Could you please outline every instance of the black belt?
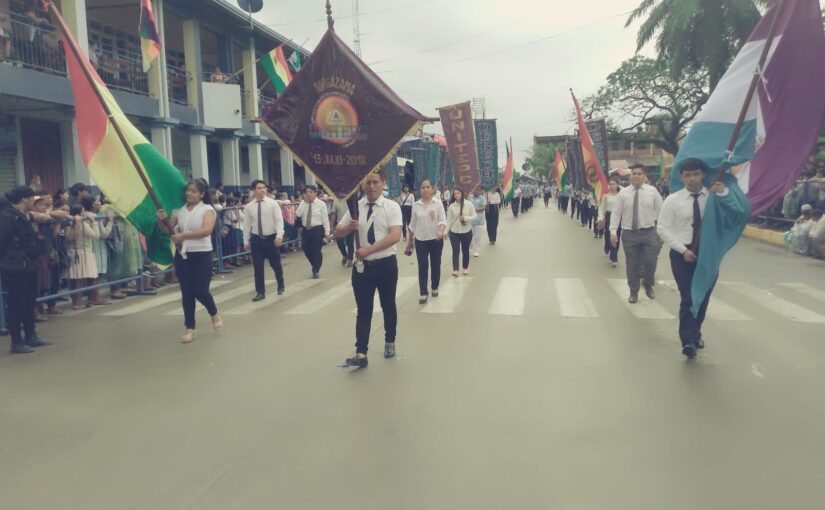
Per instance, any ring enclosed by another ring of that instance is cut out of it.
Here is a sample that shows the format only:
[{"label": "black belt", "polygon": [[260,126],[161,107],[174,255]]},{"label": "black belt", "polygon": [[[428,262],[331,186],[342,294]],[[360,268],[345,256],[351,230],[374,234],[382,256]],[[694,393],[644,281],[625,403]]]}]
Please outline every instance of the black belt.
[{"label": "black belt", "polygon": [[252,234],[252,238],[263,239],[270,239],[276,236],[278,234],[262,235],[256,234]]},{"label": "black belt", "polygon": [[372,260],[363,260],[365,267],[381,265],[387,263],[391,261],[396,261],[396,255],[392,255],[378,259]]},{"label": "black belt", "polygon": [[634,229],[624,229],[622,230],[627,230],[632,232],[635,231],[639,231],[641,232],[653,230],[657,227],[653,226],[655,227],[649,227]]},{"label": "black belt", "polygon": [[323,228],[323,225],[316,225],[318,226],[308,227],[304,227],[305,230],[311,230]]}]

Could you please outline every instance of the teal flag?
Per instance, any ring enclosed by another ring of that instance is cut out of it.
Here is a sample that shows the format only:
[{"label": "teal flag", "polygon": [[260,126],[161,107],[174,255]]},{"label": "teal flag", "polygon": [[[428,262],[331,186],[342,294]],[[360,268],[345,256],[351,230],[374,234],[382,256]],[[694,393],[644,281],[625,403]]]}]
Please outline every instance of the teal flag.
[{"label": "teal flag", "polygon": [[402,191],[402,186],[398,171],[397,160],[397,156],[394,154],[386,165],[385,170],[387,181],[389,197],[394,198],[400,196]]}]

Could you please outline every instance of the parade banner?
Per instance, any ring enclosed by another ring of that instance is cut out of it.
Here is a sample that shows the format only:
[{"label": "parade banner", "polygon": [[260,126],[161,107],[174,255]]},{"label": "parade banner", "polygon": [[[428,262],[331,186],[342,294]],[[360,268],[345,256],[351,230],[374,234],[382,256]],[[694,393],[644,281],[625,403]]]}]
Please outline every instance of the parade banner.
[{"label": "parade banner", "polygon": [[481,183],[470,104],[469,102],[443,107],[438,109],[447,144],[449,156],[451,161],[455,180],[455,185],[467,195]]},{"label": "parade banner", "polygon": [[414,181],[414,190],[419,190],[424,179],[427,178],[426,165],[426,150],[423,148],[416,148],[411,150],[413,163]]},{"label": "parade banner", "polygon": [[[435,142],[424,142],[425,154],[424,158],[425,164],[425,174],[427,179],[429,179],[432,184],[435,185],[438,177],[439,153],[439,145]],[[418,191],[420,187],[415,190]]]},{"label": "parade banner", "polygon": [[284,91],[262,115],[262,120],[280,142],[292,152],[298,163],[311,172],[322,185],[340,199],[350,197],[369,173],[377,170],[393,154],[403,137],[416,131],[425,117],[408,105],[397,95],[342,41],[330,27],[312,53]]},{"label": "parade banner", "polygon": [[484,191],[489,191],[495,188],[498,183],[498,159],[497,136],[496,119],[486,119],[484,120],[475,120],[474,123],[475,128],[481,185]]},{"label": "parade banner", "polygon": [[385,174],[387,179],[388,193],[390,198],[394,198],[400,196],[402,191],[402,185],[398,170],[397,160],[397,156],[393,154],[385,167]]},{"label": "parade banner", "polygon": [[600,120],[586,121],[587,129],[590,135],[597,158],[602,169],[604,170],[609,168],[608,140],[607,135],[606,123],[604,119],[598,119]]},{"label": "parade banner", "polygon": [[576,137],[568,139],[567,152],[568,171],[570,174],[570,180],[574,190],[578,191],[589,189],[585,175],[583,158],[581,150],[581,143],[580,138]]}]

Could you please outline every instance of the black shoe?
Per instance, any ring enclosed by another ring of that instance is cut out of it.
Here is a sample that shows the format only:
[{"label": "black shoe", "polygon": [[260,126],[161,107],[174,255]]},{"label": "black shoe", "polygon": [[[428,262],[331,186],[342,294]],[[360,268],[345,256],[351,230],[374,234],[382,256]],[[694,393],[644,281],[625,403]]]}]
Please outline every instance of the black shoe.
[{"label": "black shoe", "polygon": [[23,344],[12,344],[10,351],[10,353],[15,354],[31,353],[35,352],[33,348],[27,345]]},{"label": "black shoe", "polygon": [[251,298],[253,302],[257,302],[265,299],[265,294],[263,293],[257,293],[255,297]]},{"label": "black shoe", "polygon": [[319,273],[317,272],[313,272],[312,277],[314,279],[319,279]]},{"label": "black shoe", "polygon": [[704,339],[700,338],[696,341],[696,348],[699,349],[704,349],[705,345],[703,340]]},{"label": "black shoe", "polygon": [[344,266],[345,266],[347,262],[347,258],[345,256],[343,259],[342,257],[341,265]]},{"label": "black shoe", "polygon": [[645,289],[646,296],[650,299],[653,300],[655,299],[655,295],[654,290],[652,286],[646,286]]},{"label": "black shoe", "polygon": [[395,349],[395,345],[396,344],[387,342],[385,345],[384,357],[387,359],[393,358],[396,354]]},{"label": "black shoe", "polygon": [[284,294],[285,290],[285,287],[282,286],[277,289],[277,293],[279,296]]},{"label": "black shoe", "polygon": [[637,303],[638,299],[638,295],[635,293],[631,293],[629,297],[628,298],[628,302],[632,304],[633,304]]},{"label": "black shoe", "polygon": [[346,359],[346,364],[353,367],[364,368],[368,366],[368,360],[366,356],[360,357],[356,356]]},{"label": "black shoe", "polygon": [[25,345],[35,348],[38,347],[42,347],[52,345],[52,343],[47,341],[43,340],[36,335],[34,337],[28,338],[24,340]]},{"label": "black shoe", "polygon": [[691,360],[695,358],[696,356],[696,346],[692,343],[687,343],[689,344],[684,345],[682,349],[682,354],[687,357],[687,359]]}]

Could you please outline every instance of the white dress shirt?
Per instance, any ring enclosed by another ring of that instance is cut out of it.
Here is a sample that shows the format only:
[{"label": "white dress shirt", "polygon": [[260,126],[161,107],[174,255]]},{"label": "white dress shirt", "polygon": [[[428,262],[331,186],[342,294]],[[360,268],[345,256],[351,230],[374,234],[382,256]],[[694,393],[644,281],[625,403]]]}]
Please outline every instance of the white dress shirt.
[{"label": "white dress shirt", "polygon": [[[684,253],[691,242],[693,237],[693,205],[694,199],[692,195],[687,189],[683,188],[667,197],[662,206],[658,220],[657,233],[664,243],[679,253]],[[698,198],[700,215],[703,219],[708,196],[708,189],[703,187]]]},{"label": "white dress shirt", "polygon": [[422,241],[437,240],[438,227],[442,225],[446,227],[447,223],[445,210],[441,202],[433,198],[426,206],[422,200],[417,201],[413,206],[411,221],[408,226],[408,230],[413,233],[416,240]]},{"label": "white dress shirt", "polygon": [[602,198],[599,204],[598,213],[598,221],[603,221],[607,212],[611,212],[611,218],[614,218],[615,209],[618,202],[618,192],[615,196],[607,192]]},{"label": "white dress shirt", "polygon": [[[638,226],[639,229],[648,229],[656,226],[656,222],[663,202],[661,196],[656,188],[648,184],[642,184],[639,189]],[[610,231],[612,235],[617,233],[619,226],[624,230],[632,230],[633,205],[636,188],[632,185],[621,190],[618,195],[617,199],[617,203],[611,217]],[[613,215],[615,214],[615,222]]]},{"label": "white dress shirt", "polygon": [[[400,205],[396,202],[382,196],[376,200],[371,217],[373,226],[376,244],[387,236],[392,226],[402,227],[402,217]],[[367,200],[364,196],[358,201],[359,213],[359,224],[358,231],[361,247],[369,246],[368,237],[369,223],[367,217],[369,209]],[[383,250],[368,255],[364,260],[375,260],[396,255],[396,243]],[[339,224],[348,224],[351,220],[351,216],[348,210],[339,221]]]},{"label": "white dress shirt", "polygon": [[488,204],[493,205],[500,205],[501,201],[501,196],[499,192],[496,191],[486,192],[486,199]]},{"label": "white dress shirt", "polygon": [[[324,236],[330,236],[330,231],[329,214],[326,203],[316,197],[311,203],[305,200],[300,203],[296,211],[296,217],[302,218],[302,224],[304,228],[311,228],[319,226],[324,226]],[[311,206],[312,211],[311,226],[307,221],[308,211]]]},{"label": "white dress shirt", "polygon": [[397,198],[399,205],[404,206],[413,206],[415,202],[415,197],[412,192],[406,193],[402,192],[402,194]]},{"label": "white dress shirt", "polygon": [[249,244],[251,236],[253,234],[260,237],[275,235],[278,240],[283,240],[284,234],[284,224],[283,215],[279,203],[267,196],[261,202],[261,224],[263,231],[259,233],[258,210],[258,201],[256,197],[245,205],[243,216],[243,224],[242,228],[244,244]]},{"label": "white dress shirt", "polygon": [[[447,223],[450,231],[458,234],[472,231],[472,221],[476,214],[475,208],[471,200],[465,198],[462,212],[459,201],[456,201],[449,205],[447,216]],[[458,218],[463,214],[466,223],[462,225]]]}]

